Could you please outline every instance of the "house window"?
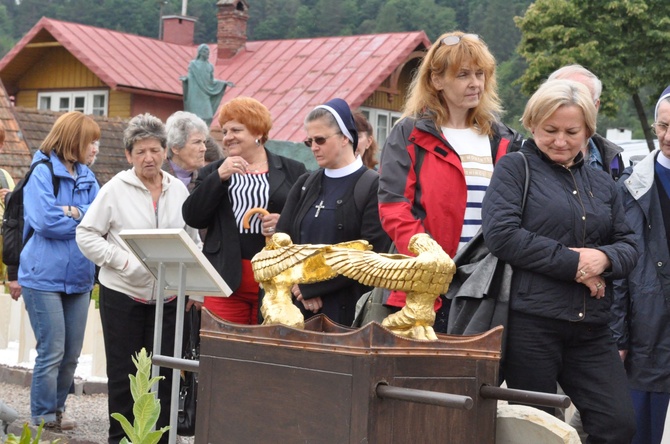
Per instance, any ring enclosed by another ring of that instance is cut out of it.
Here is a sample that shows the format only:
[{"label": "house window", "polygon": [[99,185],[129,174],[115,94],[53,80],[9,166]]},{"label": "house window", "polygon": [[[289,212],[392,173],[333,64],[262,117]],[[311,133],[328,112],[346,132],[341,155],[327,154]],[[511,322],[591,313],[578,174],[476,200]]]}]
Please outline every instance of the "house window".
[{"label": "house window", "polygon": [[393,111],[370,108],[361,108],[361,111],[366,117],[373,127],[378,145],[381,150],[393,126],[401,118],[401,113]]},{"label": "house window", "polygon": [[68,92],[60,92],[38,93],[38,109],[57,111],[79,111],[88,114],[103,116],[107,115],[108,91],[72,91]]}]

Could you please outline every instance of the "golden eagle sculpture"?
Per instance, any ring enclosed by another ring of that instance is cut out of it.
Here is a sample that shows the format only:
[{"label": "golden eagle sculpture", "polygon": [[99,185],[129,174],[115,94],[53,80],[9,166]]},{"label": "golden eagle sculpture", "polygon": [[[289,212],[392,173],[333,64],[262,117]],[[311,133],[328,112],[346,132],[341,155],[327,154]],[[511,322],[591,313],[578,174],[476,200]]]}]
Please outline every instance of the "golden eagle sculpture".
[{"label": "golden eagle sculpture", "polygon": [[432,327],[435,320],[434,302],[441,294],[446,293],[456,270],[455,263],[428,234],[420,233],[413,236],[410,240],[408,248],[416,257],[397,254],[381,254],[370,251],[361,251],[332,248],[324,252],[326,266],[338,273],[356,280],[365,285],[379,287],[406,292],[406,305],[398,312],[392,314],[383,320],[382,325],[397,334],[408,338],[434,340],[438,339]]},{"label": "golden eagle sculpture", "polygon": [[253,257],[251,263],[255,280],[266,290],[261,307],[261,312],[264,318],[263,325],[280,324],[298,328],[304,328],[304,317],[298,308],[293,304],[291,288],[295,284],[315,283],[334,278],[339,274],[325,264],[324,253],[333,249],[339,249],[346,250],[350,249],[367,250],[372,248],[367,241],[360,240],[331,245],[313,245],[309,244],[299,245],[293,244],[289,236],[284,233],[276,233],[266,239],[266,247]]}]

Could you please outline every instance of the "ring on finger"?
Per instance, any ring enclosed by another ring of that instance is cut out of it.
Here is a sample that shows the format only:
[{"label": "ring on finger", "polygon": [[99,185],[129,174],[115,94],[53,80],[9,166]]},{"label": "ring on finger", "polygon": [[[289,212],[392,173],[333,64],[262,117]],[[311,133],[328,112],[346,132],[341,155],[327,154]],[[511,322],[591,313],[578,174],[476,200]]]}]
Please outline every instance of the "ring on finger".
[{"label": "ring on finger", "polygon": [[581,276],[585,276],[586,274],[586,272],[584,270],[580,269],[579,271],[581,275]]},{"label": "ring on finger", "polygon": [[598,289],[601,289],[603,286],[603,284],[599,282],[596,284],[596,288]]}]

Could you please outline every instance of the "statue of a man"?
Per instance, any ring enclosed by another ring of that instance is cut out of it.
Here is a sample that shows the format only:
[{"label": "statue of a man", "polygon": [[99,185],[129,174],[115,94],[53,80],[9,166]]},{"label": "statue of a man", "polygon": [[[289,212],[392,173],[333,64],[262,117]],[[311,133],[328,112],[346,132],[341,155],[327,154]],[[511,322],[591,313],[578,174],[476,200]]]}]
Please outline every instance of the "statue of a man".
[{"label": "statue of a man", "polygon": [[215,80],[213,76],[214,69],[209,60],[210,51],[206,44],[201,44],[198,48],[197,57],[189,63],[187,78],[182,76],[184,103],[184,110],[195,114],[202,119],[209,125],[218,107],[227,86],[235,86],[230,82]]}]

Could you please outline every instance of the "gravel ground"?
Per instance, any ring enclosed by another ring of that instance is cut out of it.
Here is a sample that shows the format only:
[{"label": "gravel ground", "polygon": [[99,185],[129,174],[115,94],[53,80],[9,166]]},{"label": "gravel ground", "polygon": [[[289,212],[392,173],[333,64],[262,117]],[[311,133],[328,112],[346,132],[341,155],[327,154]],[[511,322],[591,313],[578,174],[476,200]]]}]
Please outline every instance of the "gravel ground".
[{"label": "gravel ground", "polygon": [[[75,429],[63,432],[63,434],[44,433],[42,438],[51,440],[61,438],[60,444],[97,444],[106,443],[109,424],[107,414],[107,396],[100,394],[69,396],[66,404],[67,408],[66,416],[76,421],[77,425]],[[30,421],[30,388],[26,387],[0,382],[0,398],[9,406],[17,411],[20,418],[9,426],[9,432],[19,436],[24,423]]]},{"label": "gravel ground", "polygon": [[[107,413],[107,396],[103,394],[85,394],[83,395],[70,395],[66,403],[67,410],[66,417],[76,421],[77,427],[72,430],[65,431],[61,434],[49,433],[43,433],[42,438],[46,442],[60,438],[59,444],[103,444],[107,442],[107,433],[109,425]],[[18,412],[19,418],[11,424],[8,431],[20,437],[24,423],[30,421],[30,391],[28,387],[0,382],[0,400]],[[178,437],[177,444],[188,444],[194,442],[194,438]]]}]

